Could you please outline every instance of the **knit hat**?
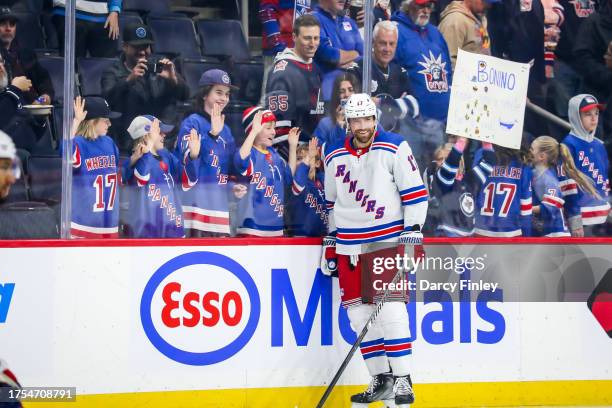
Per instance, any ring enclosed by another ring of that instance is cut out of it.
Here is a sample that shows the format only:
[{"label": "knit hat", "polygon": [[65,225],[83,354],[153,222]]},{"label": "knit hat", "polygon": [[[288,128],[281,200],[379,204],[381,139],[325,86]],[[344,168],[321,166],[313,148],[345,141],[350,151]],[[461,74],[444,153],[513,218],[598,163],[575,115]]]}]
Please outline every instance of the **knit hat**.
[{"label": "knit hat", "polygon": [[269,110],[265,110],[259,106],[254,106],[245,110],[243,114],[242,121],[243,127],[245,130],[245,134],[248,135],[252,128],[253,120],[258,111],[262,111],[263,115],[261,121],[262,125],[269,122],[276,122],[276,118],[274,114]]}]

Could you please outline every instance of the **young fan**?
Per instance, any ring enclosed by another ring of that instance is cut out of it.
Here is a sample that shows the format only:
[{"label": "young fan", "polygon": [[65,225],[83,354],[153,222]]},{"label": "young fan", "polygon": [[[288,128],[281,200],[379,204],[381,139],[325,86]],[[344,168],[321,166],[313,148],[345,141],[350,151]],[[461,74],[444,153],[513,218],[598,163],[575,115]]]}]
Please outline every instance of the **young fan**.
[{"label": "young fan", "polygon": [[286,202],[285,189],[292,185],[296,164],[296,151],[300,132],[298,128],[292,128],[288,133],[289,151],[289,164],[282,158],[272,146],[272,142],[275,136],[276,117],[272,112],[257,106],[246,109],[243,115],[243,123],[247,136],[243,144],[234,157],[234,164],[242,176],[248,177],[249,181],[246,197],[238,203],[238,223],[237,234],[241,236],[268,237],[284,236],[284,209]]}]

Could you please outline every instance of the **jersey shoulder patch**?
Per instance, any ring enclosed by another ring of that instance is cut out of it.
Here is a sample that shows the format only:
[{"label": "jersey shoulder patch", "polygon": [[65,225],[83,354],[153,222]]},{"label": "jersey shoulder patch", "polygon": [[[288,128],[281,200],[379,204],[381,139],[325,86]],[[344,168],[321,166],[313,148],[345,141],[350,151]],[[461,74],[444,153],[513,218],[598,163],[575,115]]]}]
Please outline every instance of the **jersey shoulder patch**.
[{"label": "jersey shoulder patch", "polygon": [[288,64],[289,63],[285,60],[280,60],[282,61],[277,62],[274,67],[273,72],[274,73],[282,71],[285,71],[286,68]]}]

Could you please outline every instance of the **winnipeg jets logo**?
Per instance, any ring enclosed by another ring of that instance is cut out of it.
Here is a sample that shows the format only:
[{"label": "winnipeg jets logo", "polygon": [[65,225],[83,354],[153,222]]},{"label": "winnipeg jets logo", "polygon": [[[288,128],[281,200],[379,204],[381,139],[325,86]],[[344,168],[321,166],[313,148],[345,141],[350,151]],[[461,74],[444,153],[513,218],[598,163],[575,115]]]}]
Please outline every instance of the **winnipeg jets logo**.
[{"label": "winnipeg jets logo", "polygon": [[429,58],[422,54],[424,62],[418,61],[418,63],[425,68],[417,73],[423,74],[428,92],[436,92],[443,93],[448,92],[448,83],[446,66],[446,62],[442,62],[442,56],[440,53],[436,58],[430,50],[429,53]]},{"label": "winnipeg jets logo", "polygon": [[593,13],[595,9],[593,0],[573,0],[569,2],[574,6],[576,15],[580,18],[585,18],[589,16]]},{"label": "winnipeg jets logo", "polygon": [[459,197],[460,208],[463,214],[467,217],[473,217],[474,215],[475,205],[473,197],[470,193],[464,193]]}]

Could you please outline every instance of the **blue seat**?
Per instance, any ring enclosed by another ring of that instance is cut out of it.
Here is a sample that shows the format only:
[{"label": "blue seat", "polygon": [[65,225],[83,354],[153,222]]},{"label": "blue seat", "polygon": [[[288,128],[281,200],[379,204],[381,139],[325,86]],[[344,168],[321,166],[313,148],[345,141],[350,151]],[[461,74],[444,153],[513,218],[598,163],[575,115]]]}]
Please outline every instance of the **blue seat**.
[{"label": "blue seat", "polygon": [[62,184],[62,158],[54,156],[31,156],[28,165],[29,170],[30,190],[31,200],[50,202],[60,202],[61,198]]},{"label": "blue seat", "polygon": [[45,48],[45,43],[43,31],[40,21],[40,16],[36,14],[24,12],[23,13],[15,12],[14,14],[18,17],[19,21],[17,25],[16,36],[17,41],[22,48],[35,50],[36,49]]},{"label": "blue seat", "polygon": [[88,58],[78,58],[77,63],[80,79],[81,94],[84,96],[91,95],[101,95],[101,77],[106,68],[116,62],[116,59],[104,58],[98,58],[90,57]]},{"label": "blue seat", "polygon": [[248,102],[252,104],[257,104],[260,99],[264,68],[263,63],[264,62],[250,61],[248,62],[239,62],[235,63],[233,71],[233,78],[236,84],[240,88],[238,92],[237,99]]},{"label": "blue seat", "polygon": [[21,173],[21,177],[14,183],[9,192],[9,195],[5,198],[4,202],[8,203],[24,201],[29,201],[29,189],[27,179],[27,167],[30,155],[28,151],[21,149],[17,149],[17,153],[19,158],[21,162],[20,169]]},{"label": "blue seat", "polygon": [[161,15],[170,13],[170,4],[169,0],[124,0],[123,5],[123,9],[126,10],[136,11],[148,14],[153,13]]},{"label": "blue seat", "polygon": [[150,17],[146,20],[154,36],[155,42],[153,46],[155,53],[167,55],[178,55],[185,58],[198,58],[201,56],[194,26],[191,19],[183,17]]},{"label": "blue seat", "polygon": [[27,202],[16,202],[3,205],[0,209],[0,239],[48,239],[59,238],[59,225],[56,212],[43,203],[25,201]]},{"label": "blue seat", "polygon": [[236,61],[246,61],[250,59],[250,54],[248,45],[241,26],[240,22],[236,20],[198,20],[196,24],[202,48],[202,54],[205,56],[231,57]]},{"label": "blue seat", "polygon": [[[55,94],[54,103],[63,103],[64,95],[64,91],[63,87],[64,83],[64,58],[56,56],[40,56],[38,59],[39,63],[47,70],[49,74],[54,88]],[[75,91],[76,93],[76,86]]]},{"label": "blue seat", "polygon": [[180,66],[183,76],[190,91],[190,97],[193,97],[197,93],[199,88],[198,83],[201,76],[204,72],[210,69],[224,69],[223,64],[217,61],[208,59],[185,59],[181,62]]}]

